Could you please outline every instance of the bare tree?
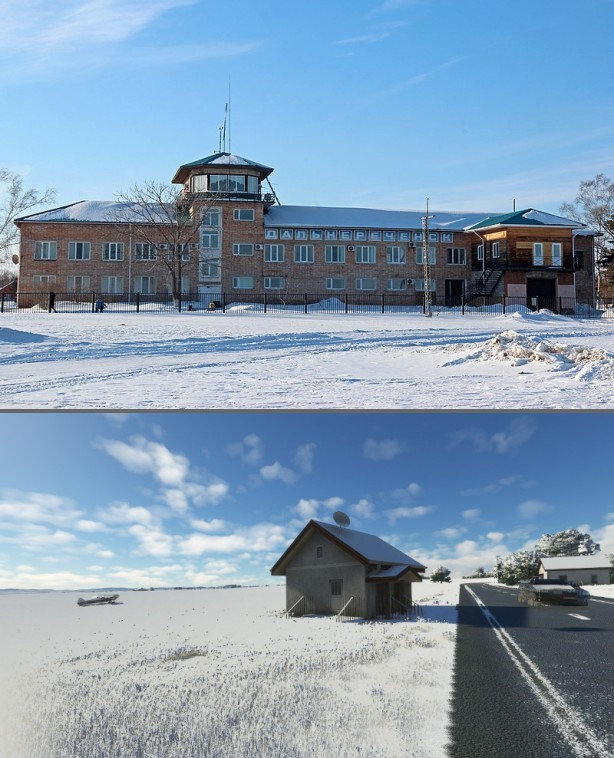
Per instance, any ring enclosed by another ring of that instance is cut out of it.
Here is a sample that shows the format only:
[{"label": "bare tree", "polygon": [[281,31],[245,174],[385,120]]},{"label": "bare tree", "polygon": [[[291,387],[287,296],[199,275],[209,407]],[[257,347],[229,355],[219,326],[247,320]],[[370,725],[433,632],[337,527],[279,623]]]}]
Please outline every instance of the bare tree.
[{"label": "bare tree", "polygon": [[180,304],[182,277],[188,273],[197,273],[201,264],[220,259],[205,259],[200,254],[199,236],[202,216],[214,201],[213,197],[201,198],[186,198],[182,188],[150,180],[142,185],[133,185],[129,190],[118,195],[118,202],[110,219],[124,228],[129,223],[133,241],[149,246],[150,250],[155,251],[155,258],[151,263],[152,269],[162,268],[168,272],[172,293],[176,303]]},{"label": "bare tree", "polygon": [[19,238],[19,230],[13,223],[16,218],[36,206],[53,202],[56,195],[55,190],[50,189],[40,192],[34,188],[25,189],[22,176],[5,168],[0,168],[0,227],[0,264],[7,264],[15,251]]}]

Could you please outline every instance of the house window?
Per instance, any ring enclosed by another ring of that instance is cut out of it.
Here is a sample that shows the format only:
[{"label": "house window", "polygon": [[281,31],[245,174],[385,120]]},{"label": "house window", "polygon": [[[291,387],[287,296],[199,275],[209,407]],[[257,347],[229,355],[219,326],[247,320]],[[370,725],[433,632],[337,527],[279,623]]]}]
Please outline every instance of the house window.
[{"label": "house window", "polygon": [[202,211],[202,225],[209,227],[219,227],[221,224],[221,212],[219,208],[209,208]]},{"label": "house window", "polygon": [[233,255],[240,256],[252,256],[254,252],[254,248],[253,244],[243,243],[233,243]]},{"label": "house window", "polygon": [[56,275],[33,275],[32,280],[34,284],[50,284],[55,283],[56,279]]},{"label": "house window", "polygon": [[334,580],[330,580],[330,593],[332,597],[340,597],[342,594],[342,579],[336,579]]},{"label": "house window", "polygon": [[595,585],[598,584],[598,575],[591,575],[591,581],[590,579],[591,584]]},{"label": "house window", "polygon": [[101,292],[107,294],[123,294],[123,277],[119,276],[103,276],[101,279]]},{"label": "house window", "polygon": [[112,261],[120,261],[124,259],[124,243],[103,243],[103,260]]},{"label": "house window", "polygon": [[574,251],[574,268],[577,270],[584,270],[584,251]]},{"label": "house window", "polygon": [[69,260],[90,260],[90,242],[69,242],[68,256]]},{"label": "house window", "polygon": [[371,277],[367,278],[356,278],[356,289],[363,291],[372,291],[376,290],[377,286],[377,282],[375,277]]},{"label": "house window", "polygon": [[233,209],[233,220],[238,221],[254,221],[254,209]]},{"label": "house window", "polygon": [[264,289],[280,290],[284,289],[286,280],[286,278],[282,276],[275,277],[264,277]]},{"label": "house window", "polygon": [[387,261],[388,264],[406,264],[406,251],[404,247],[398,246],[390,246],[386,247]]},{"label": "house window", "polygon": [[201,262],[199,265],[199,275],[200,279],[219,278],[219,273],[220,267],[219,260],[208,262]]},{"label": "house window", "polygon": [[387,289],[393,291],[401,291],[407,289],[407,280],[402,278],[391,278],[387,280]]},{"label": "house window", "polygon": [[325,245],[325,263],[336,263],[345,264],[345,259],[346,249],[344,245]]},{"label": "house window", "polygon": [[539,242],[535,242],[537,243],[533,243],[533,265],[538,266],[543,266],[544,264],[543,243]]},{"label": "house window", "polygon": [[135,243],[135,260],[139,261],[148,260],[155,260],[156,258],[155,249],[153,245],[148,243]]},{"label": "house window", "polygon": [[[416,264],[420,265],[424,265],[424,247],[419,245],[416,249]],[[436,264],[436,248],[433,246],[429,246],[428,248],[429,264]]]},{"label": "house window", "polygon": [[219,249],[219,234],[211,232],[203,231],[201,234],[201,247],[207,249]]},{"label": "house window", "polygon": [[44,260],[57,260],[57,243],[54,241],[40,241],[36,242],[35,255],[34,254],[35,259]]},{"label": "house window", "polygon": [[309,244],[305,245],[294,245],[294,263],[314,263],[314,246]]},{"label": "house window", "polygon": [[90,291],[90,276],[68,276],[67,279],[67,291],[70,293],[84,293]]},{"label": "house window", "polygon": [[466,252],[465,248],[460,248],[454,247],[452,248],[447,248],[447,263],[450,265],[466,265]]},{"label": "house window", "polygon": [[264,258],[265,262],[283,263],[285,259],[284,244],[265,244],[264,249]]},{"label": "house window", "polygon": [[[425,279],[415,279],[415,287],[416,291],[425,291]],[[436,292],[435,279],[430,279],[430,284],[429,291]]]},{"label": "house window", "polygon": [[492,258],[496,258],[500,257],[500,243],[498,242],[493,242],[491,248],[491,252]]},{"label": "house window", "polygon": [[357,264],[361,263],[372,264],[376,262],[376,246],[368,245],[356,246],[355,259]]},{"label": "house window", "polygon": [[316,549],[316,559],[321,559],[323,556],[323,546],[317,546]]},{"label": "house window", "polygon": [[254,285],[254,276],[238,276],[233,278],[233,289],[253,289]]},{"label": "house window", "polygon": [[558,267],[562,266],[562,243],[552,243],[552,266],[558,266]]},{"label": "house window", "polygon": [[346,288],[346,279],[341,277],[337,278],[326,278],[326,290],[342,290]]},{"label": "house window", "polygon": [[156,284],[155,277],[139,276],[135,277],[134,284],[134,292],[142,294],[155,294],[156,290]]},{"label": "house window", "polygon": [[482,243],[477,245],[477,260],[479,261],[483,261],[484,259],[484,244]]},{"label": "house window", "polygon": [[559,580],[563,581],[567,581],[567,575],[560,575],[558,576]]}]

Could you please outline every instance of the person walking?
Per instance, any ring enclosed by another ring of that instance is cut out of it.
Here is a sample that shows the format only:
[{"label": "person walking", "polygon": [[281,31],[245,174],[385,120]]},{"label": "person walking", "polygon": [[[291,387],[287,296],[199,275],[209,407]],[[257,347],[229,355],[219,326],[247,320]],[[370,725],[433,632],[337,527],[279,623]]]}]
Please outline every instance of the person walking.
[{"label": "person walking", "polygon": [[56,309],[55,308],[55,302],[56,296],[55,292],[51,291],[49,293],[49,303],[48,312],[50,313],[52,312],[57,313]]}]

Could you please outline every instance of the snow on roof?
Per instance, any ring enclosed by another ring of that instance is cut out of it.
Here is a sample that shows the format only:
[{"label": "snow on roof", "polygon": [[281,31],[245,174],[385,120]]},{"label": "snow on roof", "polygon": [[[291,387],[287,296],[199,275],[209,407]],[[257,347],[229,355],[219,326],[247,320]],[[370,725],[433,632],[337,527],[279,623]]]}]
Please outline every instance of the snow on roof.
[{"label": "snow on roof", "polygon": [[[320,227],[394,229],[421,229],[424,211],[408,210],[383,210],[363,208],[325,207],[284,205],[274,205],[269,208],[264,217],[265,227]],[[434,231],[441,230],[460,231],[485,219],[488,213],[435,211],[429,222],[429,228]]]},{"label": "snow on roof", "polygon": [[366,578],[371,580],[378,579],[395,579],[405,573],[410,568],[406,565],[396,565],[386,569],[375,569],[369,572]]},{"label": "snow on roof", "polygon": [[354,552],[358,553],[370,563],[394,564],[404,566],[409,566],[421,570],[426,569],[423,565],[377,536],[370,534],[315,520],[312,522],[326,531],[339,541],[346,545]]},{"label": "snow on roof", "polygon": [[194,167],[202,165],[223,165],[246,166],[269,169],[269,167],[246,158],[233,154],[225,152],[219,152],[199,160],[182,165],[181,168]]},{"label": "snow on roof", "polygon": [[[144,223],[143,215],[131,210],[132,203],[112,201],[81,201],[72,204],[18,218],[16,222],[70,222],[117,223],[121,222],[130,223]],[[167,217],[164,210],[160,208],[159,215],[161,223]]]},{"label": "snow on roof", "polygon": [[545,570],[578,569],[589,568],[609,568],[611,564],[607,557],[600,555],[580,556],[568,556],[546,557],[541,557],[540,560]]},{"label": "snow on roof", "polygon": [[473,225],[474,229],[498,226],[558,226],[576,228],[582,228],[584,224],[570,219],[530,208],[524,210],[516,211],[509,213],[490,216]]}]

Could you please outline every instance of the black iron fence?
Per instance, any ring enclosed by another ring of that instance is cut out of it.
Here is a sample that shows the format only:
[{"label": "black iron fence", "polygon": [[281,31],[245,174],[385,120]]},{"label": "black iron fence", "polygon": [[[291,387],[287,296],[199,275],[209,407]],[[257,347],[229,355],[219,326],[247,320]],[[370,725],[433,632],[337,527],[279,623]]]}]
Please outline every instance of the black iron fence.
[{"label": "black iron fence", "polygon": [[[112,312],[118,313],[139,312],[218,312],[245,311],[267,313],[293,312],[300,313],[424,313],[423,294],[390,293],[374,294],[340,294],[335,296],[319,293],[286,294],[272,293],[185,293],[178,297],[166,294],[148,294],[60,293],[40,292],[11,295],[4,293],[0,294],[0,313],[13,312],[55,312],[59,313]],[[578,302],[572,298],[532,298],[497,296],[479,296],[469,299],[434,296],[431,307],[432,314],[444,313],[486,315],[496,315],[543,310],[576,318],[591,319],[614,318],[614,307],[597,308]]]}]

